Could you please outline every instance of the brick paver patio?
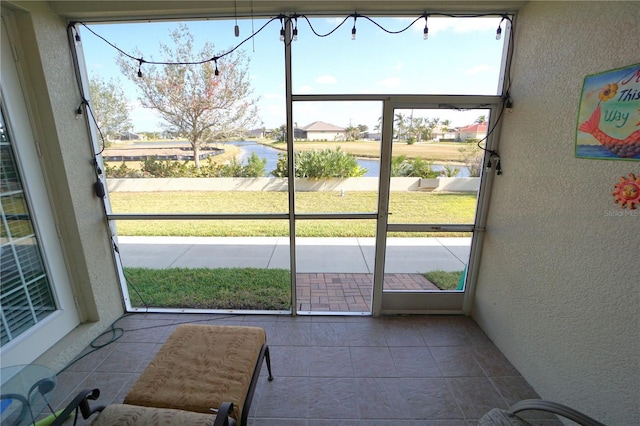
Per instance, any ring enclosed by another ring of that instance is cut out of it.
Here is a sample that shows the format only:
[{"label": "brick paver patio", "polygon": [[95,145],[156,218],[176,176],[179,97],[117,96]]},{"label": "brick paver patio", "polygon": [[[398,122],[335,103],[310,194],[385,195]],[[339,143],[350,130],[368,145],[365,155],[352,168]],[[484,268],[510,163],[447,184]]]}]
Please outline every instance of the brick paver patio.
[{"label": "brick paver patio", "polygon": [[[297,310],[304,311],[349,312],[371,312],[371,299],[373,280],[373,274],[363,273],[297,273]],[[438,287],[419,274],[385,274],[384,289],[389,290],[406,290],[439,291]]]}]

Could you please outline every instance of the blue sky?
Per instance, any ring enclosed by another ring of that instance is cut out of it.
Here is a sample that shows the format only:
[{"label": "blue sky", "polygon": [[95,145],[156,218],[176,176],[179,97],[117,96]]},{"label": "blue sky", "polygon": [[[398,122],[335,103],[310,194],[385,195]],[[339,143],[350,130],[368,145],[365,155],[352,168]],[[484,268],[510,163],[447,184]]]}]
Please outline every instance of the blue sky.
[{"label": "blue sky", "polygon": [[[498,80],[503,51],[503,40],[497,41],[495,36],[500,18],[428,18],[429,38],[423,41],[424,19],[420,19],[403,34],[388,34],[362,16],[356,20],[357,38],[351,41],[352,17],[337,30],[325,38],[316,37],[304,18],[298,18],[298,40],[292,43],[292,91],[297,94],[363,94],[368,93],[423,94],[471,94],[494,95],[498,93]],[[272,128],[285,123],[284,47],[279,39],[280,21],[274,21],[241,47],[249,58],[249,68],[254,95],[259,96],[260,119],[265,127]],[[129,100],[135,131],[153,131],[161,129],[159,120],[154,113],[139,106],[136,86],[121,73],[116,62],[117,51],[82,27],[82,46],[89,76],[98,75],[107,80],[114,78],[119,81]],[[89,27],[123,50],[132,53],[137,47],[147,60],[163,60],[158,51],[160,43],[170,44],[169,32],[178,26],[179,22],[158,22],[154,23],[94,24]],[[305,103],[294,103],[294,120],[300,127],[319,120],[342,126],[365,124],[372,130],[381,114],[381,104],[375,102]],[[186,21],[195,39],[195,53],[207,41],[214,43],[217,54],[228,51],[266,23],[267,19],[239,20],[240,37],[234,37],[235,19],[220,21]],[[452,120],[454,126],[468,124],[485,112],[424,111],[415,114]],[[334,18],[309,18],[316,32],[326,34],[344,20],[343,16]],[[411,23],[415,18],[371,18],[390,31],[398,31]]]}]

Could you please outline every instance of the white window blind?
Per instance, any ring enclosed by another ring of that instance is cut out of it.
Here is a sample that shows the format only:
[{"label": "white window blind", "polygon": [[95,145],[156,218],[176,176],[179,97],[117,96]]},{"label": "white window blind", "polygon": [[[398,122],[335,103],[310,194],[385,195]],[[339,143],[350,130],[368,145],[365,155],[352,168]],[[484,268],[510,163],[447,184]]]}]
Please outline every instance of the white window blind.
[{"label": "white window blind", "polygon": [[40,249],[27,199],[13,147],[13,142],[8,132],[3,111],[0,117],[0,214],[2,222],[0,228],[0,310],[2,323],[0,327],[1,342],[2,346],[19,336],[56,310],[56,306]]}]

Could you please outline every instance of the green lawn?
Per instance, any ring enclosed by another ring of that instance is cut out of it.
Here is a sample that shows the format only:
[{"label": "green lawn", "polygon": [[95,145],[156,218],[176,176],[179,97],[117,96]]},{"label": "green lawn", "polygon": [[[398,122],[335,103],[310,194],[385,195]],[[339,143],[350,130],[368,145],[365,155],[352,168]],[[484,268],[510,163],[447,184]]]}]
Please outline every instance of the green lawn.
[{"label": "green lawn", "polygon": [[441,270],[434,270],[424,274],[425,278],[426,278],[442,290],[456,290],[458,286],[464,272],[463,270],[450,272]]},{"label": "green lawn", "polygon": [[[422,142],[410,145],[405,141],[395,141],[392,145],[393,157],[404,155],[410,159],[420,157],[432,162],[445,163],[464,164],[463,155],[459,149],[477,149],[476,143],[444,142]],[[294,141],[294,149],[298,151],[332,149],[338,147],[343,151],[364,158],[380,158],[380,141],[364,141]],[[286,143],[262,140],[260,143],[282,151],[286,151]]]},{"label": "green lawn", "polygon": [[133,306],[163,307],[168,308],[261,310],[290,310],[290,282],[289,271],[283,269],[225,268],[214,269],[196,268],[151,269],[143,268],[125,268],[125,275],[128,283],[130,299]]},{"label": "green lawn", "polygon": [[[172,268],[168,269],[124,268],[132,306],[204,309],[290,310],[290,271],[249,268],[189,269]],[[109,193],[114,213],[286,213],[288,204],[286,192],[223,192],[215,192]],[[287,220],[211,220],[131,221],[117,220],[118,235],[154,236],[287,236],[289,231]],[[417,192],[393,192],[390,198],[390,223],[473,223],[476,203],[475,194],[440,194]],[[333,192],[310,192],[297,194],[296,205],[299,212],[375,212],[377,198],[376,192],[350,192],[343,197]],[[375,220],[298,220],[297,235],[311,237],[375,237]],[[462,271],[455,273],[432,273],[425,276],[441,289],[455,289]],[[426,233],[419,236],[469,236],[462,233]],[[389,236],[416,236],[416,233],[396,233]]]},{"label": "green lawn", "polygon": [[[113,213],[286,213],[288,206],[287,192],[270,192],[220,191],[216,192],[110,192],[110,199]],[[247,220],[131,221],[117,220],[118,235],[152,236],[288,236],[289,228],[286,220]],[[476,204],[476,194],[441,194],[410,191],[391,193],[389,223],[438,223],[465,224],[473,223]],[[317,213],[374,212],[376,208],[377,192],[349,192],[344,197],[335,192],[299,192],[296,197],[296,210],[301,213]],[[297,235],[303,237],[375,237],[375,220],[298,220],[297,225]],[[455,233],[438,233],[433,236],[463,236]],[[390,234],[390,236],[409,236],[410,234]]]}]

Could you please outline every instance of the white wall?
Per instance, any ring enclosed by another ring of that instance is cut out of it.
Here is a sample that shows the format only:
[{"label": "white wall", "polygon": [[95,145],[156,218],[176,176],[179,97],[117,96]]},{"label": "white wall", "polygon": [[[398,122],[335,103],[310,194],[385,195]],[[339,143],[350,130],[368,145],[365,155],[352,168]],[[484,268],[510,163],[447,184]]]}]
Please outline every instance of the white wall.
[{"label": "white wall", "polygon": [[[113,178],[107,180],[107,188],[109,193],[116,192],[184,191],[288,191],[288,180],[284,178],[271,178],[263,177],[261,178],[126,178],[117,179]],[[415,191],[424,190],[438,192],[477,192],[479,188],[479,178],[440,178],[426,179],[406,177],[391,177],[390,182],[390,191]],[[377,191],[379,186],[379,179],[375,177],[357,177],[359,178],[296,179],[296,191]]]},{"label": "white wall", "polygon": [[640,286],[640,215],[614,216],[607,212],[621,212],[610,195],[618,178],[632,172],[640,175],[640,162],[575,159],[574,140],[579,99],[584,76],[640,62],[640,2],[554,2],[532,1],[517,14],[512,93],[514,110],[505,116],[499,149],[504,174],[497,177],[492,196],[473,315],[483,329],[542,397],[565,403],[611,425],[640,425],[640,331],[638,317]]}]

